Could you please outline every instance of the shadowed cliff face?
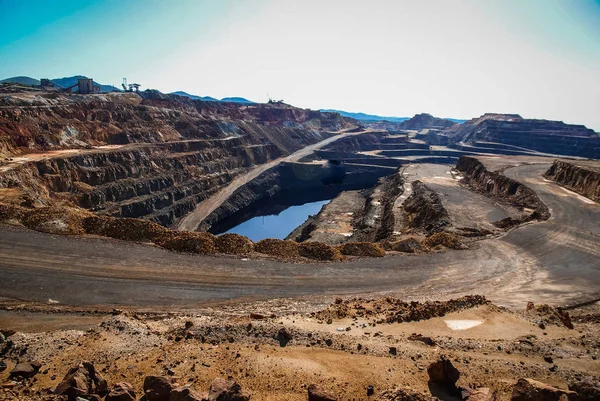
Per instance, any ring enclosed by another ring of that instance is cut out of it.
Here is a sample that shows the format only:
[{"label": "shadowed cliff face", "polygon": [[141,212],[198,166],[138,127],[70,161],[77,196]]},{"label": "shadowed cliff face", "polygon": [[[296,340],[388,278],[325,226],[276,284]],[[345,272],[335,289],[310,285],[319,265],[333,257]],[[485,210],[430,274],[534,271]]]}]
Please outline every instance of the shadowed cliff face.
[{"label": "shadowed cliff face", "polygon": [[553,180],[559,184],[597,202],[600,202],[600,171],[597,167],[593,167],[585,162],[571,162],[556,160],[545,174],[545,176]]},{"label": "shadowed cliff face", "polygon": [[507,177],[501,173],[487,170],[483,163],[474,157],[464,156],[459,158],[455,168],[465,174],[464,181],[475,189],[500,199],[520,208],[533,209],[529,219],[547,220],[550,216],[549,208],[544,204],[533,190],[517,181]]},{"label": "shadowed cliff face", "polygon": [[294,108],[284,104],[247,105],[196,101],[176,96],[128,93],[69,97],[58,95],[44,97],[27,95],[8,97],[3,100],[5,107],[0,109],[0,141],[4,149],[14,154],[21,152],[62,148],[89,148],[93,145],[121,144],[109,149],[83,149],[76,154],[29,162],[0,172],[0,190],[17,190],[21,194],[16,203],[47,205],[59,202],[81,207],[106,215],[149,219],[166,226],[171,226],[195,208],[196,204],[213,194],[249,168],[289,154],[334,135],[331,131],[352,126],[352,121],[333,113],[324,113]]}]

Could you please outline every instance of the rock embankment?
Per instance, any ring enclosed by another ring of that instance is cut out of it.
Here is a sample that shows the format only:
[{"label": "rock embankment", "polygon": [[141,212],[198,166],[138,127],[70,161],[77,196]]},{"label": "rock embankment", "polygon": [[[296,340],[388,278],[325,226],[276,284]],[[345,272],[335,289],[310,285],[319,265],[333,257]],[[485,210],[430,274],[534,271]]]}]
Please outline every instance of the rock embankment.
[{"label": "rock embankment", "polygon": [[[523,220],[525,221],[536,220],[546,220],[551,216],[548,207],[544,204],[533,190],[521,183],[505,176],[500,172],[491,171],[487,170],[483,163],[475,157],[463,156],[458,161],[455,168],[464,174],[464,182],[476,190],[517,207],[532,210],[531,214]],[[508,222],[503,221],[498,224],[505,225],[515,225],[519,223],[514,221]]]},{"label": "rock embankment", "polygon": [[442,231],[450,222],[448,211],[444,208],[439,194],[417,179],[411,183],[413,191],[403,204],[407,226],[412,229],[423,230],[427,233],[430,234]]},{"label": "rock embankment", "polygon": [[569,162],[560,160],[556,160],[545,174],[546,177],[571,190],[589,198],[600,203],[600,162],[593,166],[591,162]]}]

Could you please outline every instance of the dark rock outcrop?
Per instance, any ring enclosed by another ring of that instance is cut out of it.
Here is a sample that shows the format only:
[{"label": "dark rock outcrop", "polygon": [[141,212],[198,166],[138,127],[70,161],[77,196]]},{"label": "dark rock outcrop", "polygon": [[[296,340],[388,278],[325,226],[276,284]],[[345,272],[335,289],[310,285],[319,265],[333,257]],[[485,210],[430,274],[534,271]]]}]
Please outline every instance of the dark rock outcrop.
[{"label": "dark rock outcrop", "polygon": [[534,209],[527,220],[546,220],[551,216],[548,207],[544,204],[533,190],[521,183],[507,177],[501,173],[487,170],[483,163],[475,157],[463,156],[457,161],[456,169],[464,173],[464,181],[469,185],[475,189],[486,194],[496,197],[515,206],[521,208]]},{"label": "dark rock outcrop", "polygon": [[413,193],[407,198],[403,204],[407,224],[410,228],[423,230],[427,233],[433,233],[441,231],[450,224],[449,216],[447,211],[443,206],[440,196],[434,191],[420,181],[417,180],[412,182]]},{"label": "dark rock outcrop", "polygon": [[522,150],[527,149],[551,154],[577,156],[589,158],[600,158],[600,135],[582,125],[572,125],[557,121],[529,119],[523,119],[520,115],[502,114],[486,114],[480,117],[470,120],[460,125],[454,126],[444,132],[452,142],[463,142],[470,143],[480,141],[488,143],[498,143],[513,146]]}]

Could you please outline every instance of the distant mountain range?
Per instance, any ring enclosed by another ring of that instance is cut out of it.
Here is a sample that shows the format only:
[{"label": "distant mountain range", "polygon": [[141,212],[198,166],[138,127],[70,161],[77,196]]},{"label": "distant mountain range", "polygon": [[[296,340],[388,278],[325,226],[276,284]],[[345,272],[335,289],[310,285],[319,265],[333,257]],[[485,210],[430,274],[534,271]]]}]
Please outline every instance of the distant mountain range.
[{"label": "distant mountain range", "polygon": [[[25,76],[18,76],[0,80],[0,83],[4,83],[6,82],[32,86],[40,85],[40,80],[33,78]],[[77,83],[79,79],[84,78],[88,78],[85,76],[78,75],[76,76],[59,78],[51,79],[50,81],[62,87],[68,87],[73,85]],[[102,93],[103,92],[120,91],[120,89],[111,85],[106,85],[98,83],[94,81],[94,84],[99,86]]]},{"label": "distant mountain range", "polygon": [[175,95],[188,97],[188,98],[196,100],[211,101],[229,102],[240,103],[247,103],[249,104],[256,103],[241,97],[228,97],[220,99],[221,100],[208,96],[204,97],[187,93],[183,91],[177,91],[169,93]]},{"label": "distant mountain range", "polygon": [[[390,122],[401,123],[410,119],[410,117],[404,117],[384,116],[374,115],[357,112],[348,112],[340,110],[332,109],[320,109],[321,112],[336,112],[343,116],[353,118],[360,121],[386,121]],[[444,119],[457,123],[461,124],[468,120],[449,118]]]},{"label": "distant mountain range", "polygon": [[364,121],[384,121],[395,122],[400,123],[409,119],[409,117],[390,117],[374,115],[357,112],[348,112],[340,110],[330,109],[320,109],[321,112],[334,112],[338,113],[343,116],[353,118],[357,120]]}]

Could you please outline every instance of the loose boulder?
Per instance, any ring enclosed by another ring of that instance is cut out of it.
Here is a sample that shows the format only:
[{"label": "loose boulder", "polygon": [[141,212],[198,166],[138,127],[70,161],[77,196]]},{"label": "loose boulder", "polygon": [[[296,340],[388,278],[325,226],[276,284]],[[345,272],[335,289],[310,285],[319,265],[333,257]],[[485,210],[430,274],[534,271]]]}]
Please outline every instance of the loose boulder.
[{"label": "loose boulder", "polygon": [[240,385],[232,381],[226,380],[222,378],[215,378],[211,384],[208,399],[210,401],[250,401],[250,395],[246,391],[242,390]]},{"label": "loose boulder", "polygon": [[113,386],[108,394],[105,399],[105,401],[136,401],[136,395],[133,386],[130,384],[125,382],[121,382],[114,385]]},{"label": "loose boulder", "polygon": [[19,363],[11,370],[10,375],[11,378],[15,378],[19,377],[24,378],[31,378],[37,374],[42,365],[40,362],[34,361],[32,362],[23,362]]},{"label": "loose boulder", "polygon": [[522,378],[514,385],[511,400],[512,401],[565,401],[569,400],[577,395],[575,392],[567,390],[563,390],[532,379]]},{"label": "loose boulder", "polygon": [[61,383],[56,387],[55,394],[67,396],[69,401],[74,401],[77,397],[84,396],[97,395],[104,397],[108,392],[108,385],[106,381],[95,368],[93,364],[84,361],[70,368]]},{"label": "loose boulder", "polygon": [[456,388],[455,384],[458,380],[460,376],[460,372],[455,368],[451,362],[446,356],[442,355],[439,360],[429,365],[427,372],[429,376],[431,382],[435,383],[447,389],[452,389]]},{"label": "loose boulder", "polygon": [[208,393],[201,393],[195,390],[188,386],[182,386],[173,389],[170,395],[169,401],[208,401]]},{"label": "loose boulder", "polygon": [[317,385],[313,384],[308,387],[308,401],[337,401],[334,395],[326,391]]},{"label": "loose boulder", "polygon": [[145,396],[147,401],[169,401],[171,392],[173,389],[173,387],[169,380],[165,377],[157,376],[145,376],[143,387]]}]

